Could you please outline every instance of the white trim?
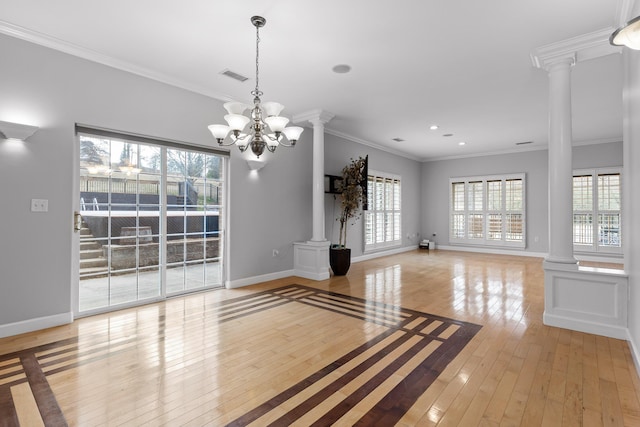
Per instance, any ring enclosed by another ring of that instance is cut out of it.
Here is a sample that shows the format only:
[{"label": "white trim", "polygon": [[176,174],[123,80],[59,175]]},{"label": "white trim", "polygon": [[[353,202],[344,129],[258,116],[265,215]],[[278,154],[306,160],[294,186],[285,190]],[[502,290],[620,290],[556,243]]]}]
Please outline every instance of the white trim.
[{"label": "white trim", "polygon": [[0,20],[0,33],[36,44],[113,68],[134,74],[189,91],[205,95],[223,101],[232,101],[232,97],[226,94],[215,92],[208,88],[203,86],[193,84],[184,80],[124,61],[78,45],[35,31],[4,21]]},{"label": "white trim", "polygon": [[582,320],[578,320],[562,316],[550,314],[545,311],[543,314],[543,323],[548,326],[556,327],[592,334],[604,336],[617,339],[626,339],[629,334],[628,329],[624,327],[593,322]]},{"label": "white trim", "polygon": [[58,326],[72,323],[74,319],[73,312],[68,312],[55,315],[48,316],[25,320],[4,325],[0,325],[0,338],[2,338],[40,330]]},{"label": "white trim", "polygon": [[356,263],[369,260],[378,258],[402,253],[411,251],[419,249],[417,245],[411,246],[401,247],[396,249],[380,251],[373,251],[360,256],[352,258],[351,262]]},{"label": "white trim", "polygon": [[476,247],[463,245],[444,245],[436,244],[437,249],[454,251],[467,252],[491,254],[504,255],[508,255],[528,257],[545,258],[549,254],[545,252],[536,252],[526,251],[520,248],[515,248],[511,249],[480,246]]},{"label": "white trim", "polygon": [[288,277],[295,276],[295,270],[285,270],[285,271],[270,273],[262,275],[227,281],[224,286],[228,289],[233,289],[269,281],[274,280],[280,279]]},{"label": "white trim", "polygon": [[627,336],[623,339],[627,339],[628,343],[630,350],[636,369],[637,372],[640,373],[640,350],[633,340],[633,338],[629,330],[627,330]]}]

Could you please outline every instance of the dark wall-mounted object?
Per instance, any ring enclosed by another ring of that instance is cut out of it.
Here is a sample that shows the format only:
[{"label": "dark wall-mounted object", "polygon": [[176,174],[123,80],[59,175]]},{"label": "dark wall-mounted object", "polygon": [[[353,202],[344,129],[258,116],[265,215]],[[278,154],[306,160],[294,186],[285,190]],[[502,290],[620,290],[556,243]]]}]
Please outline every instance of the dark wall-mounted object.
[{"label": "dark wall-mounted object", "polygon": [[325,193],[334,194],[341,194],[340,185],[340,181],[342,181],[342,177],[333,175],[324,175],[324,187]]},{"label": "dark wall-mounted object", "polygon": [[[341,186],[342,176],[330,175],[324,175],[324,192],[328,194],[340,194],[341,192],[340,186]],[[360,184],[362,188],[362,191],[365,197],[364,198],[363,210],[368,210],[368,154],[365,158],[363,174],[363,180]]]}]

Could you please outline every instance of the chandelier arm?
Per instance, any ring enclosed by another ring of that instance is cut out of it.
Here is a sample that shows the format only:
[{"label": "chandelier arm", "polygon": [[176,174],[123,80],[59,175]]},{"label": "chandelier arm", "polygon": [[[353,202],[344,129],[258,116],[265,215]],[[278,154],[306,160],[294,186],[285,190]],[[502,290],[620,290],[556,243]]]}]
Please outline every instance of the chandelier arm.
[{"label": "chandelier arm", "polygon": [[223,142],[227,139],[226,138],[224,139],[217,139],[219,146],[230,146],[235,144],[235,141],[231,140],[231,141],[227,143]]},{"label": "chandelier arm", "polygon": [[296,146],[294,142],[289,142],[288,144],[283,142],[284,140],[289,141],[285,138],[281,138],[279,141],[279,145],[289,148]]}]

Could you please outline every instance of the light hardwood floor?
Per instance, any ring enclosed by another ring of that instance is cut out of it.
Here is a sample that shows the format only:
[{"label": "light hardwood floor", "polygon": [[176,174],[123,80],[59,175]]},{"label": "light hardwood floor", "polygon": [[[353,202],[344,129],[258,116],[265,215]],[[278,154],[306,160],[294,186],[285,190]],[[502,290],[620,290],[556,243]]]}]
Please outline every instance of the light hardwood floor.
[{"label": "light hardwood floor", "polygon": [[542,325],[543,273],[540,258],[487,255],[438,250],[411,252],[353,264],[347,276],[316,282],[294,277],[234,290],[218,290],[172,299],[165,302],[77,320],[71,325],[0,340],[0,389],[0,425],[11,425],[17,419],[30,426],[49,420],[53,426],[63,415],[69,425],[87,426],[110,425],[269,425],[322,425],[479,426],[640,426],[640,382],[626,342]]}]

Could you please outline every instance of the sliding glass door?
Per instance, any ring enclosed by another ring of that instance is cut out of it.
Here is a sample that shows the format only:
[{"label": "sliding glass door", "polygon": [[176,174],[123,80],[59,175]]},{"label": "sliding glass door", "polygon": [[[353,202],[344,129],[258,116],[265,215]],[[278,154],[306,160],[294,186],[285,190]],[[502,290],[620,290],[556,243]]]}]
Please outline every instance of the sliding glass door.
[{"label": "sliding glass door", "polygon": [[163,144],[158,141],[100,131],[93,132],[83,128],[78,134],[80,145],[80,216],[76,225],[80,235],[80,263],[78,295],[78,313],[101,311],[161,299],[170,295],[223,286],[224,211],[224,172],[226,157],[220,154],[195,150],[189,147]]}]

